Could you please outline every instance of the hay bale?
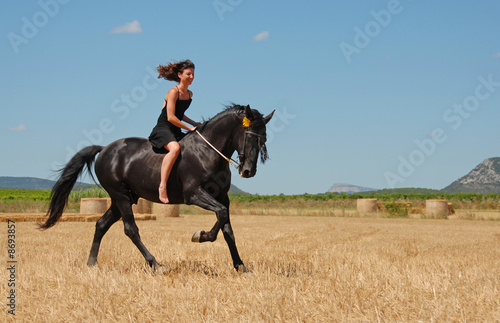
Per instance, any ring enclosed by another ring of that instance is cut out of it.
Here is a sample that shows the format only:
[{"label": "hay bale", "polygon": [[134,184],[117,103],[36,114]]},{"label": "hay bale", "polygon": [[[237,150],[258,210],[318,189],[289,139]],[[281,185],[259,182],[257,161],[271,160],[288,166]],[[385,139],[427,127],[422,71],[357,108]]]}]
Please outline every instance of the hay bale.
[{"label": "hay bale", "polygon": [[455,211],[453,207],[452,203],[448,203],[448,206],[449,214],[455,214]]},{"label": "hay bale", "polygon": [[80,214],[102,214],[108,210],[108,209],[111,205],[111,200],[108,198],[82,198],[80,201]]},{"label": "hay bale", "polygon": [[377,213],[378,210],[377,199],[357,199],[357,211],[362,214],[371,213]]},{"label": "hay bale", "polygon": [[74,219],[73,222],[95,222],[99,220],[101,216],[99,215],[94,215],[92,216],[88,216],[77,219]]},{"label": "hay bale", "polygon": [[133,205],[132,208],[134,214],[151,214],[152,212],[153,206],[153,202],[140,198],[138,201],[138,203]]},{"label": "hay bale", "polygon": [[147,214],[141,214],[139,215],[135,215],[135,220],[138,221],[147,221],[156,220],[156,216],[151,215]]},{"label": "hay bale", "polygon": [[426,203],[426,213],[427,217],[434,218],[444,218],[446,219],[450,213],[450,211],[447,200],[427,200]]},{"label": "hay bale", "polygon": [[152,213],[156,216],[175,217],[179,217],[180,215],[180,206],[175,204],[164,204],[154,203],[152,209]]}]

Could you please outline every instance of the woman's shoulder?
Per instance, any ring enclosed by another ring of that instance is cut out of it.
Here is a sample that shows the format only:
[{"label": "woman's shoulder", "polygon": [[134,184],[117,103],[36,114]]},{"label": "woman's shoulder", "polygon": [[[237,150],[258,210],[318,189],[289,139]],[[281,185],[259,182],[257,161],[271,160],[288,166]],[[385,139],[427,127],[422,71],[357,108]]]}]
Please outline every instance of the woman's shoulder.
[{"label": "woman's shoulder", "polygon": [[168,94],[174,93],[172,94],[178,94],[178,88],[175,86],[173,87],[170,89],[169,88]]},{"label": "woman's shoulder", "polygon": [[[174,86],[167,92],[166,99],[166,101],[169,97],[175,100],[177,100],[179,97],[179,91],[177,87],[178,86]],[[192,91],[188,89],[188,91],[191,99],[193,97],[193,93]]]},{"label": "woman's shoulder", "polygon": [[177,100],[178,96],[178,90],[175,86],[173,87],[167,92],[166,99],[171,98]]}]

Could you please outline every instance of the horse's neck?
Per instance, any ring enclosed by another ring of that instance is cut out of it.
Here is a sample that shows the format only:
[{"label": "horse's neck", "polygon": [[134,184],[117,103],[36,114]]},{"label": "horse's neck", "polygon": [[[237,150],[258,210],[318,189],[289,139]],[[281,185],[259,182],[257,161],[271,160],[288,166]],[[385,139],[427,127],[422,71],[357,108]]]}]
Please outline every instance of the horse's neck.
[{"label": "horse's neck", "polygon": [[236,149],[234,143],[234,138],[233,138],[235,131],[236,123],[231,121],[229,116],[207,124],[201,133],[211,144],[228,157],[232,155]]}]

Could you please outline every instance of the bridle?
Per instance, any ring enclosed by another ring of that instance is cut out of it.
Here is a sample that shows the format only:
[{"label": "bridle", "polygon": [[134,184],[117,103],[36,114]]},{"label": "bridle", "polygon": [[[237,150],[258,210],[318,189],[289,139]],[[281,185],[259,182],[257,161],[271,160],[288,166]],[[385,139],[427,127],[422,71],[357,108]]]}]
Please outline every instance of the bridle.
[{"label": "bridle", "polygon": [[247,136],[253,136],[257,137],[259,150],[262,146],[261,144],[262,140],[261,139],[266,137],[263,135],[261,135],[252,131],[248,128],[245,131],[244,135],[242,152],[238,155],[238,157],[240,161],[239,168],[245,161],[245,153],[247,138]]},{"label": "bridle", "polygon": [[247,137],[248,135],[257,137],[258,138],[258,142],[259,150],[262,146],[261,144],[262,140],[260,139],[265,138],[265,135],[261,135],[252,131],[248,128],[245,131],[244,135],[242,152],[238,155],[239,162],[240,163],[236,164],[237,162],[232,159],[227,157],[223,154],[216,148],[197,130],[196,131],[197,134],[213,149],[230,164],[237,169],[240,170],[245,160],[245,153]]}]

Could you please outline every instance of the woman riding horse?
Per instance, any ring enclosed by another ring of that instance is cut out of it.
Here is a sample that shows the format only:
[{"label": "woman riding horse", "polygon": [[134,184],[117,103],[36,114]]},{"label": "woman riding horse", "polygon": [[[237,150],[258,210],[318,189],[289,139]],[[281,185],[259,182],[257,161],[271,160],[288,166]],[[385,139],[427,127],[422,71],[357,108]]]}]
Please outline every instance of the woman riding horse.
[{"label": "woman riding horse", "polygon": [[[157,122],[149,137],[155,151],[162,152],[167,152],[163,160],[161,167],[161,178],[159,188],[159,198],[162,203],[169,203],[166,186],[167,181],[173,166],[180,152],[180,146],[178,142],[183,136],[181,128],[193,132],[200,123],[195,122],[186,116],[184,114],[191,104],[193,93],[188,88],[194,79],[194,64],[189,60],[173,63],[166,66],[160,65],[157,69],[159,73],[158,78],[162,78],[173,81],[177,81],[178,85],[170,89],[166,95],[162,110]],[[194,127],[189,127],[180,121],[190,123]]]},{"label": "woman riding horse", "polygon": [[[237,150],[239,159],[238,171],[242,177],[249,178],[255,175],[259,154],[263,163],[267,158],[266,141],[266,125],[272,117],[273,113],[265,117],[256,110],[236,105],[225,110],[203,124],[197,132],[189,132],[179,143],[182,151],[173,167],[166,184],[170,202],[176,204],[193,204],[216,213],[217,220],[210,231],[197,231],[192,238],[193,242],[216,241],[218,233],[222,231],[230,251],[234,267],[239,270],[247,271],[237,251],[229,215],[229,200],[228,193],[231,182],[231,174],[227,160]],[[143,138],[124,138],[116,141],[105,147],[94,145],[82,149],[67,163],[52,190],[47,220],[39,226],[45,230],[55,225],[62,215],[72,189],[77,179],[86,166],[89,172],[95,158],[95,172],[101,185],[108,193],[111,199],[111,206],[97,222],[93,241],[87,264],[91,266],[96,264],[102,238],[113,224],[122,218],[125,233],[138,248],[150,266],[155,268],[158,264],[155,258],[142,243],[132,210],[132,204],[137,203],[139,197],[159,203],[158,188],[160,177],[160,167],[164,159],[163,155],[153,151],[151,142]]]}]

